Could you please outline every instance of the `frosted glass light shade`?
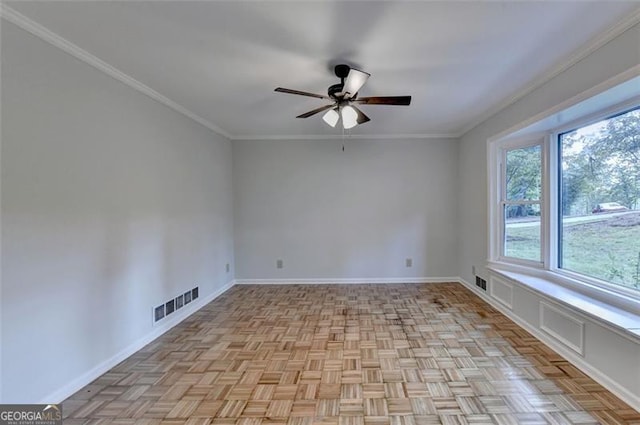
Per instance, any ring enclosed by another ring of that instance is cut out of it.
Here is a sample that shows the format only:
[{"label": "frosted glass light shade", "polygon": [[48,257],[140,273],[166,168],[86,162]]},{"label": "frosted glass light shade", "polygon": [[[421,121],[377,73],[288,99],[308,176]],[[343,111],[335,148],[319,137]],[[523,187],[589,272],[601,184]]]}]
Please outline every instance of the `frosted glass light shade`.
[{"label": "frosted glass light shade", "polygon": [[357,125],[358,123],[357,121],[358,115],[355,109],[348,105],[341,108],[341,113],[343,125],[344,129],[349,129]]},{"label": "frosted glass light shade", "polygon": [[345,94],[345,98],[349,99],[356,95],[356,94],[365,83],[371,74],[354,69],[351,69],[348,75],[343,88],[343,93]]},{"label": "frosted glass light shade", "polygon": [[323,115],[323,119],[326,123],[332,127],[335,127],[340,117],[340,116],[337,111],[337,108],[333,109],[331,109],[328,111]]}]

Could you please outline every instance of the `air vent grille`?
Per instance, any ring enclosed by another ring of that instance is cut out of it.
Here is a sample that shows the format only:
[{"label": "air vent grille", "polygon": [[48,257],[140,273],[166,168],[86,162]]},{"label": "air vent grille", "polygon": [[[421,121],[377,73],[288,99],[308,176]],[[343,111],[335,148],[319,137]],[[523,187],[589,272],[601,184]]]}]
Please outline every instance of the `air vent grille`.
[{"label": "air vent grille", "polygon": [[482,289],[482,290],[486,291],[487,287],[487,285],[486,280],[478,276],[476,276],[476,286]]},{"label": "air vent grille", "polygon": [[169,300],[162,304],[153,308],[153,322],[156,323],[195,300],[199,295],[199,288],[195,286],[194,288]]}]

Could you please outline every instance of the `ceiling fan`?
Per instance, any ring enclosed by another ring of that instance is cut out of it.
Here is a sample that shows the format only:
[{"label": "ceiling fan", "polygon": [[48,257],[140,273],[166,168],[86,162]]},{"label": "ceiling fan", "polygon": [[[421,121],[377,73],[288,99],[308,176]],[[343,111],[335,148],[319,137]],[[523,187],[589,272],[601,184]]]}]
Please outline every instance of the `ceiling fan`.
[{"label": "ceiling fan", "polygon": [[323,116],[323,120],[333,128],[341,118],[344,129],[348,129],[371,120],[354,104],[381,105],[409,105],[411,101],[411,96],[357,97],[359,91],[369,78],[370,74],[356,69],[344,64],[334,66],[335,75],[341,79],[341,83],[332,85],[328,89],[328,95],[323,95],[279,87],[274,90],[278,92],[286,93],[330,100],[332,103],[315,109],[300,115],[296,118],[307,118],[323,111],[327,111]]}]

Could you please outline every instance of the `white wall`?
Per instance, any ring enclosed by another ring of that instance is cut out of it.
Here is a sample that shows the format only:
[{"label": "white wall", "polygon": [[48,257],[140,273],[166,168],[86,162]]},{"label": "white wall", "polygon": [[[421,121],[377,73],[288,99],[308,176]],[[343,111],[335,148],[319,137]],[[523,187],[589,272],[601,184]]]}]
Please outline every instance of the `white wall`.
[{"label": "white wall", "polygon": [[[510,106],[504,109],[463,136],[460,141],[458,162],[459,172],[458,271],[463,280],[469,283],[469,287],[493,305],[628,403],[636,409],[640,408],[640,387],[638,377],[640,370],[640,346],[637,339],[586,315],[577,308],[558,302],[542,293],[528,289],[521,281],[505,279],[502,284],[494,273],[488,273],[482,267],[488,258],[487,175],[487,140],[567,101],[637,66],[640,62],[640,24],[633,27]],[[550,333],[545,330],[545,320],[552,321],[551,325],[563,329],[579,326],[580,336],[582,352],[577,355],[562,332]],[[489,279],[489,287],[486,293],[473,286],[472,266],[476,265],[480,274]],[[493,295],[496,285],[508,288],[510,303],[506,304]],[[556,318],[545,318],[545,304],[553,306],[559,313]],[[612,361],[611,347],[616,347],[615,361]]]},{"label": "white wall", "polygon": [[225,271],[225,263],[233,263],[231,160],[230,142],[10,24],[2,22],[2,201],[2,401],[7,402],[37,402],[152,332],[151,307],[198,285],[203,299],[234,278]]},{"label": "white wall", "polygon": [[[342,152],[342,141],[332,140],[233,141],[233,162],[236,277],[240,279],[292,279],[436,277],[456,276],[456,240],[457,142],[453,139],[401,140],[351,140],[346,141],[346,150]],[[405,258],[413,258],[413,267],[405,268]],[[284,260],[284,268],[276,269],[276,259]]]},{"label": "white wall", "polygon": [[483,266],[488,258],[487,245],[488,222],[487,211],[487,139],[515,126],[594,87],[640,63],[640,25],[636,25],[535,90],[474,128],[463,136],[460,141],[458,164],[459,173],[458,198],[459,205],[458,242],[458,275],[468,282],[472,282],[472,265]]}]

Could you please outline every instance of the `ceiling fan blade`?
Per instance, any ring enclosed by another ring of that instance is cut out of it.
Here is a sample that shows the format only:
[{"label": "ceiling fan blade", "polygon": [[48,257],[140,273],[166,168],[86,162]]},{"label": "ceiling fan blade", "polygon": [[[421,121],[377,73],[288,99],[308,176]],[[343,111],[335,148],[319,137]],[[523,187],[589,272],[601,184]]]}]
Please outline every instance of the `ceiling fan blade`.
[{"label": "ceiling fan blade", "polygon": [[411,96],[388,96],[384,97],[365,97],[356,99],[354,102],[362,104],[370,104],[393,105],[409,105],[411,101]]},{"label": "ceiling fan blade", "polygon": [[326,105],[315,109],[300,115],[295,118],[307,118],[321,112],[332,108],[335,107],[335,104],[329,104],[331,105]]},{"label": "ceiling fan blade", "polygon": [[274,90],[277,92],[287,93],[290,94],[299,95],[318,98],[323,99],[331,99],[327,96],[313,93],[296,90],[279,87]]},{"label": "ceiling fan blade", "polygon": [[356,120],[358,124],[362,124],[367,122],[370,121],[370,118],[364,114],[361,110],[353,105],[351,105],[353,109],[357,112],[357,116]]},{"label": "ceiling fan blade", "polygon": [[371,74],[355,69],[351,68],[347,77],[342,91],[344,94],[344,99],[349,99],[355,96],[357,93],[366,82],[370,75]]}]

